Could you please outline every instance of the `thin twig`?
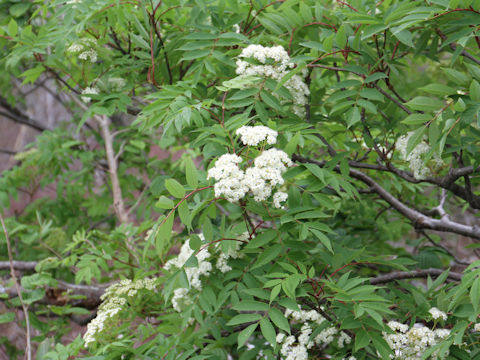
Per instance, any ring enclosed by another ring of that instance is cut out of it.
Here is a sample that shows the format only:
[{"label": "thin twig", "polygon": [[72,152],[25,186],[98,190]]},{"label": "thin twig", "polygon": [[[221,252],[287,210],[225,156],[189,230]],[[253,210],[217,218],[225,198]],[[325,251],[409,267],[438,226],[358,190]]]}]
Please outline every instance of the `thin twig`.
[{"label": "thin twig", "polygon": [[[370,280],[370,284],[375,285],[391,282],[396,280],[400,280],[416,278],[425,278],[431,276],[438,277],[445,271],[441,269],[431,268],[429,269],[416,270],[408,271],[402,271],[392,272],[387,274],[381,275]],[[461,281],[462,274],[453,272],[449,272],[447,278],[456,281]]]},{"label": "thin twig", "polygon": [[8,256],[10,264],[10,269],[11,275],[15,285],[16,291],[22,307],[24,313],[26,324],[26,354],[27,360],[32,360],[31,347],[31,343],[30,324],[28,310],[28,306],[24,303],[20,286],[16,277],[12,252],[11,245],[9,237],[2,214],[0,214],[0,221],[5,235],[7,246]]},{"label": "thin twig", "polygon": [[433,246],[441,248],[443,250],[449,255],[453,258],[454,262],[458,263],[459,264],[468,266],[470,263],[463,261],[457,258],[449,249],[444,246],[440,244],[435,243],[435,242],[425,231],[421,231],[421,234],[425,236],[427,239]]}]

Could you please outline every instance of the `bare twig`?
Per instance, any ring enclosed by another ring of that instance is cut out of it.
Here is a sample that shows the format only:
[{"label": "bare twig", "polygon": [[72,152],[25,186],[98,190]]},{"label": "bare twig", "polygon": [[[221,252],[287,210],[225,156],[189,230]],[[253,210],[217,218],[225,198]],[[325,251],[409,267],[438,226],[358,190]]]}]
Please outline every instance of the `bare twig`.
[{"label": "bare twig", "polygon": [[[378,85],[374,82],[373,85],[377,90],[394,103],[405,112],[409,115],[413,113],[412,112],[406,107],[398,100],[389,94]],[[339,71],[352,73],[365,79],[365,75],[359,73],[346,68],[342,68],[334,66],[330,66],[319,64],[310,64],[309,67],[318,67],[337,72]]]},{"label": "bare twig", "polygon": [[[400,280],[416,278],[425,278],[429,276],[438,277],[445,271],[441,269],[430,268],[426,269],[407,271],[399,271],[393,272],[376,277],[371,279],[370,282],[373,285],[383,284],[397,280]],[[447,278],[456,281],[461,281],[462,274],[453,272],[449,272]]]},{"label": "bare twig", "polygon": [[385,91],[378,85],[375,83],[373,83],[374,87],[381,93],[386,97],[393,102],[405,112],[409,115],[413,113],[399,101]]},{"label": "bare twig", "polygon": [[446,199],[446,190],[442,188],[442,192],[439,205],[433,209],[432,210],[438,213],[438,215],[442,218],[447,217],[448,219],[448,215],[445,210],[444,207]]},{"label": "bare twig", "polygon": [[421,234],[425,236],[427,239],[433,246],[441,248],[443,250],[449,255],[453,258],[454,262],[458,263],[459,264],[468,266],[470,263],[463,261],[457,258],[449,249],[444,246],[440,244],[435,243],[435,242],[425,231],[421,231]]},{"label": "bare twig", "polygon": [[416,184],[424,182],[436,185],[451,192],[452,193],[457,196],[468,202],[471,207],[475,209],[480,209],[480,197],[472,193],[470,196],[467,194],[468,190],[460,185],[453,183],[462,176],[470,175],[476,173],[480,170],[480,167],[467,166],[458,168],[450,168],[447,174],[442,177],[427,177],[423,179],[416,179],[411,172],[398,169],[391,163],[387,163],[385,166],[380,164],[370,164],[357,161],[350,161],[349,164],[351,167],[390,172],[409,182]]},{"label": "bare twig", "polygon": [[[45,292],[45,296],[36,302],[37,304],[62,306],[67,304],[72,306],[81,307],[88,309],[95,309],[101,302],[101,297],[105,291],[105,289],[111,284],[93,285],[82,285],[67,283],[58,279],[57,286],[48,286],[44,288]],[[16,296],[16,288],[6,288],[4,291],[10,299]],[[19,288],[24,292],[28,292],[33,290],[26,290],[21,287]]]},{"label": "bare twig", "polygon": [[0,270],[5,270],[10,269],[12,265],[14,269],[18,271],[34,271],[37,264],[37,262],[35,261],[17,261],[13,260],[11,261],[0,261]]},{"label": "bare twig", "polygon": [[2,215],[0,213],[0,220],[6,240],[7,246],[8,255],[10,264],[10,269],[11,275],[15,285],[16,293],[19,299],[25,316],[26,326],[26,356],[27,360],[32,360],[31,347],[30,322],[28,311],[28,306],[24,303],[20,286],[16,277],[10,240],[9,237],[8,232],[6,228],[4,220]]},{"label": "bare twig", "polygon": [[[469,59],[479,65],[480,65],[480,60],[476,58],[471,54],[465,50],[460,51],[460,55]],[[448,37],[444,34],[438,29],[436,31],[440,38],[445,41],[447,38]],[[450,48],[454,51],[456,51],[458,45],[456,43],[452,42],[449,45]]]}]

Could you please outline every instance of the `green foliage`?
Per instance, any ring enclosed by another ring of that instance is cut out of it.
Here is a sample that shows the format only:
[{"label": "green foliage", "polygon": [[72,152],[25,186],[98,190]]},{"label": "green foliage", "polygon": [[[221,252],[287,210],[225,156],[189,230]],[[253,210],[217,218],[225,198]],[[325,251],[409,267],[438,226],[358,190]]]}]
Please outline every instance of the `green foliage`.
[{"label": "green foliage", "polygon": [[[15,242],[17,260],[38,261],[34,273],[22,275],[23,302],[30,306],[31,326],[36,329],[37,359],[220,359],[287,358],[290,347],[305,347],[306,354],[291,358],[374,359],[403,358],[391,348],[389,321],[431,329],[448,329],[448,334],[431,343],[416,358],[472,359],[480,356],[478,333],[473,330],[480,314],[480,263],[466,267],[429,230],[450,234],[449,241],[458,241],[461,235],[480,240],[476,226],[461,227],[441,211],[456,211],[454,219],[467,209],[477,215],[480,95],[479,2],[470,0],[434,1],[371,0],[333,1],[156,0],[152,1],[71,0],[43,2],[0,2],[1,96],[11,108],[23,106],[13,95],[11,77],[34,86],[48,78],[56,82],[58,92],[71,98],[63,104],[72,112],[70,122],[51,131],[43,131],[26,151],[16,155],[17,164],[0,177],[0,203],[7,212],[24,192],[33,198],[25,209],[5,219],[9,235]],[[211,171],[222,154],[239,154],[242,172],[273,146],[267,139],[256,146],[245,146],[236,129],[261,124],[277,132],[276,146],[296,163],[287,168],[275,190],[289,195],[280,208],[272,196],[257,202],[252,193],[232,202],[216,189]],[[66,283],[85,284],[99,289],[125,279],[136,280],[156,278],[156,289],[133,295],[121,293],[122,311],[107,314],[107,326],[93,333],[92,327],[101,314],[88,325],[96,340],[86,344],[80,336],[66,345],[61,339],[68,331],[69,318],[90,312],[89,295],[61,292],[61,301],[49,305],[50,291]],[[265,47],[282,46],[289,61],[278,72],[278,60],[240,56],[246,47],[259,44]],[[0,315],[0,324],[18,320],[12,309],[20,305],[20,298],[0,296],[9,308]],[[270,67],[271,72],[239,71],[242,60],[249,69]],[[421,271],[417,283],[397,274]],[[435,307],[449,316],[446,320],[436,318],[428,311]],[[39,189],[54,189],[51,195],[33,197]],[[278,338],[293,336],[290,346]],[[464,267],[448,270],[455,261]],[[457,169],[467,172],[451,178]],[[17,350],[7,347],[13,358]],[[101,120],[108,119],[106,131]]]}]

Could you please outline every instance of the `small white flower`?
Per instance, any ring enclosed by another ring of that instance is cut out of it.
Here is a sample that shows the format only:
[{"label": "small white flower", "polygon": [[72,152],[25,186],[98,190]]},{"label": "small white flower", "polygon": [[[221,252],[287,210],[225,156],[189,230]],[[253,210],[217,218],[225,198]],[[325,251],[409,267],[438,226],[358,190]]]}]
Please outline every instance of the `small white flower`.
[{"label": "small white flower", "polygon": [[342,331],[341,330],[338,340],[338,346],[339,348],[343,348],[344,346],[344,344],[350,344],[352,339],[351,338],[349,335]]},{"label": "small white flower", "polygon": [[429,311],[429,312],[432,316],[432,318],[436,320],[437,319],[442,318],[444,321],[448,319],[447,314],[441,311],[437,308],[436,307],[432,307]]},{"label": "small white flower", "polygon": [[[98,88],[94,87],[86,87],[82,92],[83,95],[95,95],[99,94],[99,92]],[[83,102],[88,103],[91,101],[91,98],[86,96],[82,96],[81,98]]]},{"label": "small white flower", "polygon": [[91,63],[95,63],[97,60],[97,53],[95,50],[91,49],[88,50],[83,52],[79,54],[78,58],[85,61],[90,60]]},{"label": "small white flower", "polygon": [[90,60],[91,63],[95,63],[97,60],[97,53],[94,48],[96,45],[96,40],[89,38],[82,38],[77,42],[73,43],[67,50],[68,53],[74,54],[79,53],[78,58],[85,61]]},{"label": "small white flower", "polygon": [[85,346],[87,346],[91,343],[95,342],[97,337],[120,312],[126,307],[127,303],[125,296],[131,297],[136,296],[139,289],[146,289],[153,292],[156,288],[156,280],[154,279],[145,278],[135,281],[126,279],[109,286],[101,297],[103,303],[99,306],[96,318],[91,321],[87,326],[87,330],[84,336]]},{"label": "small white flower", "polygon": [[275,144],[278,134],[277,132],[265,126],[243,126],[236,130],[236,134],[241,136],[241,140],[244,145],[252,146],[256,146],[262,142],[262,141],[266,140],[269,145]]},{"label": "small white flower", "polygon": [[172,299],[172,305],[174,309],[178,312],[182,312],[183,308],[193,303],[192,302],[191,300],[188,296],[188,292],[189,292],[187,288],[178,288],[174,290],[174,295]]},{"label": "small white flower", "polygon": [[[450,330],[446,329],[437,329],[433,331],[422,324],[417,323],[410,329],[408,329],[408,325],[399,323],[395,321],[390,321],[388,324],[391,329],[396,332],[392,334],[383,333],[383,337],[393,351],[394,353],[392,359],[404,360],[405,359],[411,360],[420,358],[429,348],[434,346],[450,335]],[[433,359],[437,358],[435,353],[431,355]]]},{"label": "small white flower", "polygon": [[118,77],[112,77],[108,79],[108,81],[114,90],[117,91],[121,90],[126,84],[126,83],[125,79]]},{"label": "small white flower", "polygon": [[233,28],[236,33],[240,33],[241,29],[239,25],[240,24],[235,24],[234,23]]},{"label": "small white flower", "polygon": [[[208,276],[212,270],[212,266],[210,262],[205,260],[211,256],[207,249],[203,249],[196,254],[197,259],[198,263],[197,267],[191,267],[185,268],[185,272],[190,285],[192,287],[200,291],[202,287],[200,279],[200,276]],[[177,268],[181,268],[191,256],[195,252],[190,248],[189,239],[182,246],[180,252],[178,256],[170,260],[164,265],[164,269],[170,270],[173,266]]]},{"label": "small white flower", "polygon": [[288,194],[280,191],[277,191],[273,196],[274,207],[279,208],[283,208],[283,205],[282,207],[281,202],[283,202],[287,200],[288,196]]},{"label": "small white flower", "polygon": [[[243,49],[239,58],[251,58],[259,62],[261,65],[256,65],[238,58],[237,63],[236,73],[239,75],[249,75],[270,78],[274,80],[279,81],[288,74],[289,69],[293,68],[294,64],[291,62],[288,54],[282,46],[264,47],[262,45],[252,44]],[[310,92],[308,87],[299,75],[294,75],[282,85],[291,92],[290,93],[293,98],[293,112],[299,116],[305,115],[305,108]],[[277,93],[272,94],[280,99],[281,103],[287,102],[287,99],[281,98]],[[306,72],[302,72],[302,76],[306,76]]]},{"label": "small white flower", "polygon": [[85,47],[81,44],[77,43],[73,43],[67,50],[67,52],[72,53],[74,53],[82,51],[84,48]]},{"label": "small white flower", "polygon": [[[407,146],[410,138],[413,134],[413,132],[409,132],[408,134],[400,137],[395,144],[396,148],[400,153],[402,157],[405,161],[409,162],[409,166],[412,171],[415,178],[418,179],[423,179],[431,175],[430,169],[424,164],[422,157],[430,151],[430,146],[424,141],[420,142],[407,156]],[[434,166],[437,167],[441,166],[443,162],[436,152],[432,158]]]}]

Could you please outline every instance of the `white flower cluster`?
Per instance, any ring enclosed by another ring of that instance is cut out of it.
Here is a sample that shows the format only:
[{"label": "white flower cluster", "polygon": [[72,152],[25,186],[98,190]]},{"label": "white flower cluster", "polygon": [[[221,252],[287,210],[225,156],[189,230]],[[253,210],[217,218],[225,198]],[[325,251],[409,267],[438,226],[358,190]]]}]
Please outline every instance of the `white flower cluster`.
[{"label": "white flower cluster", "polygon": [[[242,243],[239,241],[235,241],[235,249],[230,249],[226,252],[221,252],[218,259],[216,264],[216,268],[220,270],[223,273],[225,273],[233,269],[232,268],[227,261],[230,258],[235,259],[240,258],[244,255],[239,252]],[[238,240],[248,240],[249,236],[248,232],[246,232],[240,236]],[[217,249],[220,248],[221,243],[217,243]]]},{"label": "white flower cluster", "polygon": [[285,312],[285,317],[289,318],[289,317],[298,322],[303,323],[299,335],[296,337],[292,335],[288,336],[281,332],[277,334],[276,341],[277,343],[282,345],[280,351],[283,360],[308,360],[308,350],[317,345],[326,346],[335,340],[335,336],[338,335],[338,347],[343,348],[345,344],[349,344],[352,340],[349,335],[333,326],[328,327],[320,332],[313,340],[310,340],[310,336],[312,332],[312,324],[321,325],[326,319],[315,310],[306,311],[302,310],[298,311],[293,311],[288,308]]},{"label": "white flower cluster", "polygon": [[[195,255],[198,263],[196,267],[187,267],[184,269],[191,289],[201,290],[202,288],[201,276],[209,276],[212,269],[212,263],[206,260],[211,256],[207,248],[204,248]],[[163,269],[170,270],[172,267],[179,268],[183,267],[187,260],[196,252],[190,248],[190,241],[188,238],[182,246],[178,255],[178,256],[166,262]],[[173,291],[172,306],[176,311],[181,312],[184,308],[192,303],[189,288],[178,288]],[[216,266],[223,274],[233,269],[229,266],[227,261],[230,257],[235,259],[242,256],[238,252],[241,242],[236,242],[237,244],[235,250],[230,250],[226,253],[220,253]],[[244,239],[248,238],[248,233],[243,235],[238,239]],[[199,234],[200,238],[204,240],[203,234]],[[220,249],[218,242],[216,249]]]},{"label": "white flower cluster", "polygon": [[[430,146],[424,141],[420,142],[408,155],[407,152],[407,145],[410,138],[413,134],[413,132],[410,132],[405,135],[401,136],[396,143],[396,149],[399,150],[401,155],[405,161],[409,162],[409,166],[412,171],[415,178],[418,179],[423,179],[431,175],[431,171],[424,163],[422,156],[426,154],[430,151]],[[433,165],[436,167],[442,166],[443,162],[436,152],[432,158]]]},{"label": "white flower cluster", "polygon": [[265,126],[243,126],[236,130],[236,134],[241,136],[241,140],[244,145],[251,146],[256,146],[265,140],[271,145],[276,143],[277,138],[278,134],[277,132]]},{"label": "white flower cluster", "polygon": [[156,279],[145,278],[140,280],[134,281],[127,279],[116,283],[107,288],[105,292],[101,297],[103,303],[99,306],[96,318],[91,321],[87,326],[87,330],[83,337],[86,346],[96,341],[96,337],[104,330],[107,323],[115,321],[115,316],[119,314],[124,309],[127,302],[127,298],[136,296],[138,291],[144,289],[151,291],[156,291]]},{"label": "white flower cluster", "polygon": [[284,208],[281,203],[282,202],[286,201],[288,197],[288,194],[284,192],[278,191],[273,195],[273,201],[274,207],[279,208]]},{"label": "white flower cluster", "polygon": [[[436,345],[440,341],[449,336],[451,330],[445,329],[440,329],[432,330],[420,324],[415,324],[410,330],[408,326],[395,321],[391,321],[387,324],[395,333],[393,334],[383,333],[384,338],[395,354],[390,356],[391,359],[412,360],[420,359],[424,353],[428,348]],[[432,353],[432,359],[437,359],[437,355]]]},{"label": "white flower cluster", "polygon": [[94,48],[96,45],[96,40],[89,38],[84,38],[73,44],[67,49],[68,53],[74,54],[78,54],[78,58],[85,61],[90,60],[91,63],[95,63],[97,60],[97,53]]},{"label": "white flower cluster", "polygon": [[[186,275],[189,282],[190,286],[198,290],[202,290],[202,286],[200,276],[204,275],[208,276],[212,268],[211,262],[205,261],[211,256],[207,249],[201,249],[196,256],[198,262],[198,266],[194,267],[186,267],[185,270]],[[177,268],[181,268],[186,262],[194,253],[189,244],[190,240],[188,239],[183,245],[178,256],[168,261],[164,266],[165,270],[170,270],[173,266]]]},{"label": "white flower cluster", "polygon": [[478,332],[480,332],[480,323],[476,323],[474,326],[473,331]]},{"label": "white flower cluster", "polygon": [[118,77],[112,77],[108,79],[108,83],[109,83],[113,90],[118,91],[122,89],[126,84],[126,83],[125,79]]},{"label": "white flower cluster", "polygon": [[[253,44],[245,48],[239,56],[241,58],[249,58],[253,59],[259,63],[258,66],[247,61],[240,59],[236,62],[237,67],[236,72],[239,75],[250,75],[264,77],[279,81],[294,67],[294,63],[291,62],[288,54],[282,46],[265,47]],[[308,87],[299,75],[294,75],[283,84],[287,88],[293,97],[293,109],[295,114],[302,117],[305,113],[305,108],[310,92]],[[303,71],[303,77],[307,73]]]},{"label": "white flower cluster", "polygon": [[432,318],[436,320],[440,318],[442,318],[445,322],[447,319],[448,318],[446,313],[441,311],[437,308],[436,307],[432,307],[429,311],[429,312],[432,316]]},{"label": "white flower cluster", "polygon": [[[283,174],[293,163],[285,152],[274,148],[264,151],[254,159],[253,164],[244,171],[238,165],[243,161],[240,156],[233,154],[224,154],[216,161],[214,167],[208,170],[207,179],[213,178],[217,181],[214,186],[215,194],[218,197],[223,195],[229,202],[237,202],[247,194],[251,194],[256,202],[265,201],[270,197],[275,186],[284,184]],[[262,126],[257,126],[253,127],[241,127],[237,133],[241,135],[243,143],[257,144],[266,139],[269,144],[275,143],[277,133],[270,129]],[[289,196],[283,192],[276,192],[273,198],[274,206],[278,208],[282,207],[281,202],[285,201]],[[256,131],[257,127],[261,130]]]},{"label": "white flower cluster", "polygon": [[216,197],[224,195],[227,200],[231,202],[238,202],[248,191],[248,187],[243,182],[245,175],[243,171],[239,168],[238,164],[242,161],[242,157],[232,154],[224,154],[216,161],[215,166],[208,170],[207,179],[214,178],[216,181],[214,188]]},{"label": "white flower cluster", "polygon": [[[83,95],[98,95],[99,93],[99,92],[98,88],[94,87],[86,87],[82,92]],[[87,96],[81,96],[82,101],[86,103],[89,103],[91,100],[91,98]]]}]

